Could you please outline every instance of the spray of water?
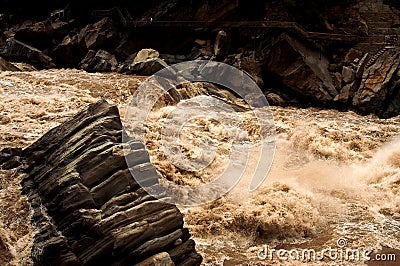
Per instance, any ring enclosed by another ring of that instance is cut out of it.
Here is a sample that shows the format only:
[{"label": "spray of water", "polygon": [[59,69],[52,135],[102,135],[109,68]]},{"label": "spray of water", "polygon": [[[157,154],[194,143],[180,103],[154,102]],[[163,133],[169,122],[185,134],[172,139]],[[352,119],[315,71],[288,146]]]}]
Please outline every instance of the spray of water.
[{"label": "spray of water", "polygon": [[[360,116],[353,113],[327,110],[272,107],[277,133],[277,151],[270,174],[261,188],[254,193],[249,192],[239,183],[231,193],[210,204],[184,210],[186,223],[196,238],[198,247],[205,255],[205,263],[210,258],[221,258],[217,250],[226,255],[232,245],[230,257],[249,257],[253,246],[266,243],[271,245],[301,243],[321,249],[324,245],[336,246],[336,240],[340,237],[347,236],[350,246],[390,247],[399,248],[400,214],[400,142],[396,137],[400,132],[400,117],[384,120],[371,116]],[[130,96],[143,78],[113,74],[92,74],[75,70],[50,70],[18,73],[0,72],[0,147],[26,147],[49,129],[57,125],[89,103],[97,101],[101,96],[121,107],[127,104]],[[224,137],[226,132],[220,123],[202,118],[190,122],[182,135],[182,147],[187,156],[196,156],[196,140],[207,137],[215,142],[217,155],[209,168],[200,173],[181,170],[169,162],[162,152],[161,129],[157,123],[158,119],[165,119],[177,104],[170,99],[156,108],[150,116],[146,136],[146,144],[153,162],[164,178],[187,185],[196,185],[211,181],[214,174],[224,168],[229,156],[229,142]],[[29,265],[30,239],[35,229],[29,226],[30,214],[26,201],[19,193],[19,176],[9,172],[1,172],[0,201],[1,215],[0,220],[1,256],[12,265]],[[245,118],[249,138],[256,138],[258,129],[248,113],[244,111],[237,114]],[[185,86],[189,99],[205,92],[199,84]],[[254,167],[250,157],[248,174]],[[240,105],[240,101],[224,92]],[[122,118],[125,109],[120,108]]]}]

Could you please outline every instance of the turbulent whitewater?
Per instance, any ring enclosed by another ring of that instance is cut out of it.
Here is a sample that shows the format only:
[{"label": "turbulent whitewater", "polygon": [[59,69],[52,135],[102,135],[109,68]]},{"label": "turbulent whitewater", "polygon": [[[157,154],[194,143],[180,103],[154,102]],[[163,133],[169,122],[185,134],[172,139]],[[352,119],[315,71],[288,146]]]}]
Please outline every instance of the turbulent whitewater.
[{"label": "turbulent whitewater", "polygon": [[[257,250],[265,244],[274,247],[303,247],[321,249],[327,246],[335,246],[338,239],[347,238],[349,247],[367,247],[379,250],[385,247],[400,250],[400,137],[400,116],[385,120],[372,116],[360,116],[350,111],[324,110],[313,108],[271,107],[276,129],[276,152],[270,173],[261,187],[251,194],[242,182],[229,194],[212,203],[194,208],[181,208],[185,215],[185,221],[197,243],[197,247],[204,256],[204,264],[220,264],[227,260],[261,262],[257,257]],[[119,107],[122,117],[124,117],[125,108],[136,89],[146,78],[114,74],[92,74],[76,70],[49,70],[18,73],[0,72],[0,149],[7,147],[26,147],[51,128],[61,123],[84,106],[103,98]],[[146,131],[146,145],[154,165],[164,178],[180,184],[195,185],[207,183],[223,170],[229,160],[230,145],[226,130],[218,121],[200,118],[192,120],[182,133],[181,149],[186,156],[194,158],[198,155],[198,142],[206,138],[216,145],[216,155],[209,167],[197,172],[182,170],[171,163],[163,153],[160,122],[177,106],[166,103],[152,110]],[[11,171],[0,171],[0,265],[29,265],[30,239],[35,229],[30,224],[30,210],[25,198],[21,197],[18,173]],[[259,130],[252,117],[251,112],[244,108],[239,114],[244,120],[250,139],[256,139]],[[196,89],[194,85],[186,90]]]}]

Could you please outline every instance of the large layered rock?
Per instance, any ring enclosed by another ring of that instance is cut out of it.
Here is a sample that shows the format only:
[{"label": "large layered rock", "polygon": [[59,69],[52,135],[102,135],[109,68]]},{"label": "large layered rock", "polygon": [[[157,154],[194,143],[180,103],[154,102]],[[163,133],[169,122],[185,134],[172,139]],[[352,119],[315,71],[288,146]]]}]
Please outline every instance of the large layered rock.
[{"label": "large layered rock", "polygon": [[321,104],[332,101],[338,93],[333,84],[332,78],[328,70],[329,62],[321,50],[311,48],[311,45],[305,44],[301,41],[285,34],[282,34],[276,44],[271,47],[271,51],[266,60],[266,69],[270,77],[274,77],[285,89],[297,95],[305,101],[314,102]]},{"label": "large layered rock", "polygon": [[360,111],[364,113],[375,113],[382,117],[386,117],[400,114],[399,96],[400,98],[399,91],[400,87],[398,83],[400,76],[398,72],[400,61],[400,49],[386,49],[376,60],[376,61],[365,69],[363,73],[361,84],[353,99],[354,106]]},{"label": "large layered rock", "polygon": [[38,68],[44,69],[51,68],[55,67],[55,65],[50,57],[46,55],[39,50],[29,45],[17,40],[13,38],[9,38],[1,51],[0,50],[0,55],[4,57],[9,60],[25,62],[33,65]]},{"label": "large layered rock", "polygon": [[44,50],[52,46],[54,40],[61,38],[67,34],[71,27],[71,23],[58,21],[60,22],[54,22],[54,23],[49,20],[25,25],[17,29],[14,37],[18,40],[28,44],[42,50]]},{"label": "large layered rock", "polygon": [[[199,265],[202,259],[195,251],[194,242],[190,237],[188,230],[183,227],[182,215],[176,207],[154,198],[137,184],[130,171],[152,177],[157,176],[157,172],[151,164],[143,143],[132,139],[128,144],[122,144],[122,127],[117,108],[102,101],[93,105],[58,127],[51,130],[36,142],[18,154],[21,164],[20,169],[24,174],[22,183],[23,191],[27,196],[33,210],[32,223],[36,228],[31,256],[35,265],[151,265],[157,262],[172,265],[171,261],[176,265]],[[126,145],[130,147],[129,157],[137,163],[130,169],[127,168],[123,150]],[[157,179],[150,178],[147,187],[158,187]],[[5,162],[10,161],[10,154]]]},{"label": "large layered rock", "polygon": [[89,50],[105,49],[115,45],[119,39],[119,35],[116,27],[111,19],[107,17],[93,24],[89,24],[80,31],[78,37],[78,41],[81,45]]}]

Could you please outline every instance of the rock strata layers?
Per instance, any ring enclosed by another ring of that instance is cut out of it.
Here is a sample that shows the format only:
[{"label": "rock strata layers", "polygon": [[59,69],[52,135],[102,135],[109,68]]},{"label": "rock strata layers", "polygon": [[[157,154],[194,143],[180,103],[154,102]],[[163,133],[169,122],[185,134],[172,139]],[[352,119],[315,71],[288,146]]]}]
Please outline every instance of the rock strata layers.
[{"label": "rock strata layers", "polygon": [[[165,265],[199,265],[203,259],[195,250],[195,245],[187,229],[183,227],[183,216],[177,208],[151,196],[137,184],[131,172],[144,171],[146,176],[152,176],[146,186],[157,187],[157,172],[150,162],[148,154],[143,144],[133,139],[121,145],[123,130],[117,108],[103,101],[94,104],[59,126],[51,130],[30,146],[16,154],[18,160],[13,159],[13,153],[5,151],[0,163],[6,165],[15,160],[14,167],[20,164],[19,168],[23,173],[22,186],[33,211],[32,224],[36,228],[31,256],[35,265],[153,265],[157,262],[169,262]],[[127,167],[124,150],[127,144],[130,148],[127,156],[136,162],[131,170]]]}]

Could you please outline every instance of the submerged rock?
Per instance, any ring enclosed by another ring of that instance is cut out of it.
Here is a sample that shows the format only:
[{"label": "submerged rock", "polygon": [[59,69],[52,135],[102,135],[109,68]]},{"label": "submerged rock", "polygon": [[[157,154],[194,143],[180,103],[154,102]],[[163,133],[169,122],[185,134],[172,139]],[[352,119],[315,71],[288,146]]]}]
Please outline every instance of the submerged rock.
[{"label": "submerged rock", "polygon": [[15,66],[1,57],[0,58],[0,71],[20,71],[20,69]]},{"label": "submerged rock", "polygon": [[[117,108],[103,101],[92,105],[63,124],[51,130],[37,141],[19,153],[22,165],[20,169],[23,173],[22,187],[33,210],[32,225],[36,228],[31,255],[34,265],[152,265],[156,260],[177,265],[199,265],[203,259],[196,252],[188,230],[183,227],[183,216],[176,207],[154,198],[137,184],[126,164],[122,143],[122,126]],[[158,176],[157,172],[150,162],[149,157],[142,143],[133,139],[128,144],[132,150],[129,155],[137,164],[130,170],[145,172],[146,176]],[[152,188],[158,186],[154,178],[145,185]]]}]

